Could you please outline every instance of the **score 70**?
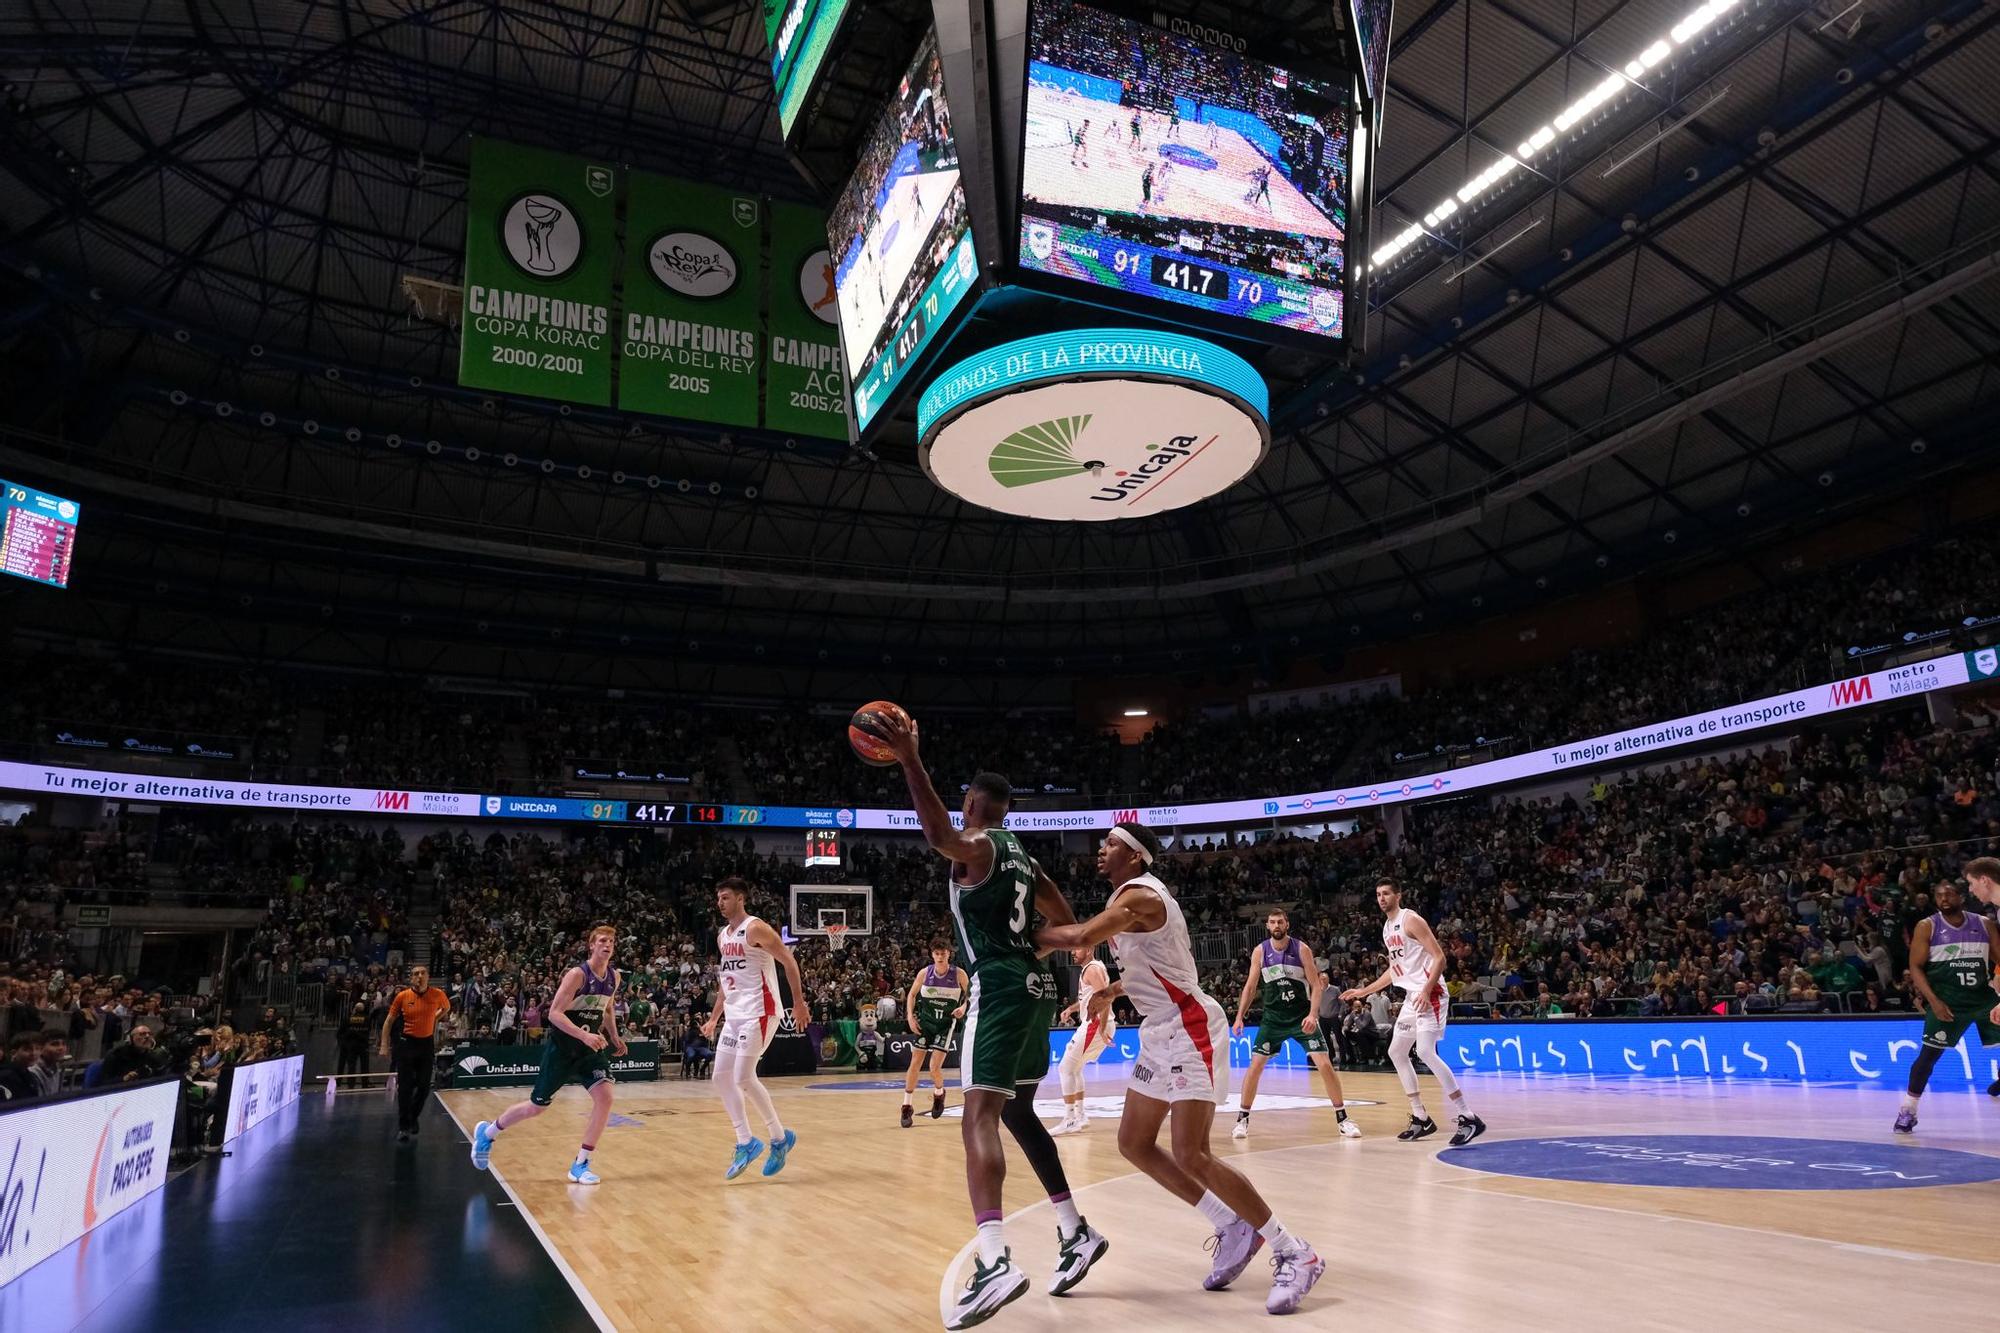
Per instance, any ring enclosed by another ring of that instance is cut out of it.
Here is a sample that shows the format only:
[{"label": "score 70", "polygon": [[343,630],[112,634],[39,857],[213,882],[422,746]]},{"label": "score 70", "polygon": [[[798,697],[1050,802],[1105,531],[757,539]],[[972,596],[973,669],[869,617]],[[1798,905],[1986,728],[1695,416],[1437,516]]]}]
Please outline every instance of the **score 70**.
[{"label": "score 70", "polygon": [[6,488],[6,500],[16,502],[25,502],[28,498],[26,490],[9,484]]}]

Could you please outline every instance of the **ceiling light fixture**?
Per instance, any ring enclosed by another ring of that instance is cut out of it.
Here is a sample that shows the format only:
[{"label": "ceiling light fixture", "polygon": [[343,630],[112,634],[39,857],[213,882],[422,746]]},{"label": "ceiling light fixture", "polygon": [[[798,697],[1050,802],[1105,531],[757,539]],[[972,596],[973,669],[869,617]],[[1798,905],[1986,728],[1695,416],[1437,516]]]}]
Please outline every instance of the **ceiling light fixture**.
[{"label": "ceiling light fixture", "polygon": [[1675,24],[1666,38],[1656,39],[1618,72],[1605,77],[1557,115],[1551,125],[1540,128],[1521,143],[1513,154],[1505,154],[1423,215],[1422,225],[1411,225],[1382,244],[1370,256],[1370,268],[1379,268],[1393,259],[1464,204],[1468,204],[1503,182],[1535,155],[1553,143],[1557,133],[1568,130],[1666,59],[1676,46],[1684,46],[1743,0],[1706,0]]}]

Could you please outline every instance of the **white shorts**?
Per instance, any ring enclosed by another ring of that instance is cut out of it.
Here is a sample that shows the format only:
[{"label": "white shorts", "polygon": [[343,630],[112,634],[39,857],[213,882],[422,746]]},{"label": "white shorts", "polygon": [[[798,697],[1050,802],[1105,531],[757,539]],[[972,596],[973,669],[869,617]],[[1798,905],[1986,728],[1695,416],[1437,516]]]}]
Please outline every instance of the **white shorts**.
[{"label": "white shorts", "polygon": [[1107,1015],[1103,1020],[1090,1020],[1072,1036],[1064,1048],[1061,1062],[1065,1065],[1090,1063],[1094,1061],[1107,1049],[1117,1030],[1116,1021]]},{"label": "white shorts", "polygon": [[1220,1006],[1210,997],[1200,996],[1205,1021],[1189,1021],[1177,1012],[1140,1024],[1140,1047],[1127,1092],[1169,1103],[1201,1099],[1220,1107],[1229,1095],[1229,1028]]},{"label": "white shorts", "polygon": [[1442,1034],[1448,1021],[1449,996],[1442,986],[1436,986],[1426,1001],[1412,995],[1407,996],[1396,1018],[1395,1028],[1398,1033],[1408,1032],[1435,1035]]},{"label": "white shorts", "polygon": [[719,1059],[726,1054],[755,1060],[761,1057],[774,1038],[779,1026],[778,1015],[761,1015],[747,1018],[725,1017],[718,1026],[716,1041],[716,1052]]}]

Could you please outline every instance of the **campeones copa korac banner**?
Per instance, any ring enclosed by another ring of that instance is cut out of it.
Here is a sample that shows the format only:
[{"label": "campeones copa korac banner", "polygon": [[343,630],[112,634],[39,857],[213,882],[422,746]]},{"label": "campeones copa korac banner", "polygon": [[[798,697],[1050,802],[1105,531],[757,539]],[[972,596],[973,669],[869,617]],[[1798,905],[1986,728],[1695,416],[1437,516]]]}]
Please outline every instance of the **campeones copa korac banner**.
[{"label": "campeones copa korac banner", "polygon": [[582,158],[481,139],[474,144],[469,198],[460,382],[469,387],[548,398],[723,425],[751,426],[834,439],[848,436],[823,212],[704,184],[621,169]]},{"label": "campeones copa korac banner", "polygon": [[611,324],[617,174],[611,165],[482,138],[473,144],[468,206],[460,380],[465,386],[610,406],[614,331]]}]

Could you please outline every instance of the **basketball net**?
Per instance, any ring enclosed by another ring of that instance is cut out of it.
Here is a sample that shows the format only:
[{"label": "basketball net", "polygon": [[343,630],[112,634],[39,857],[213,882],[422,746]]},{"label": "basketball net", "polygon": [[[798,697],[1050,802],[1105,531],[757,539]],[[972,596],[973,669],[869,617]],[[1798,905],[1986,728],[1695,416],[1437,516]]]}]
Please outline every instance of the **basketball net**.
[{"label": "basketball net", "polygon": [[849,927],[845,924],[829,923],[825,929],[830,952],[839,952],[843,950]]}]

